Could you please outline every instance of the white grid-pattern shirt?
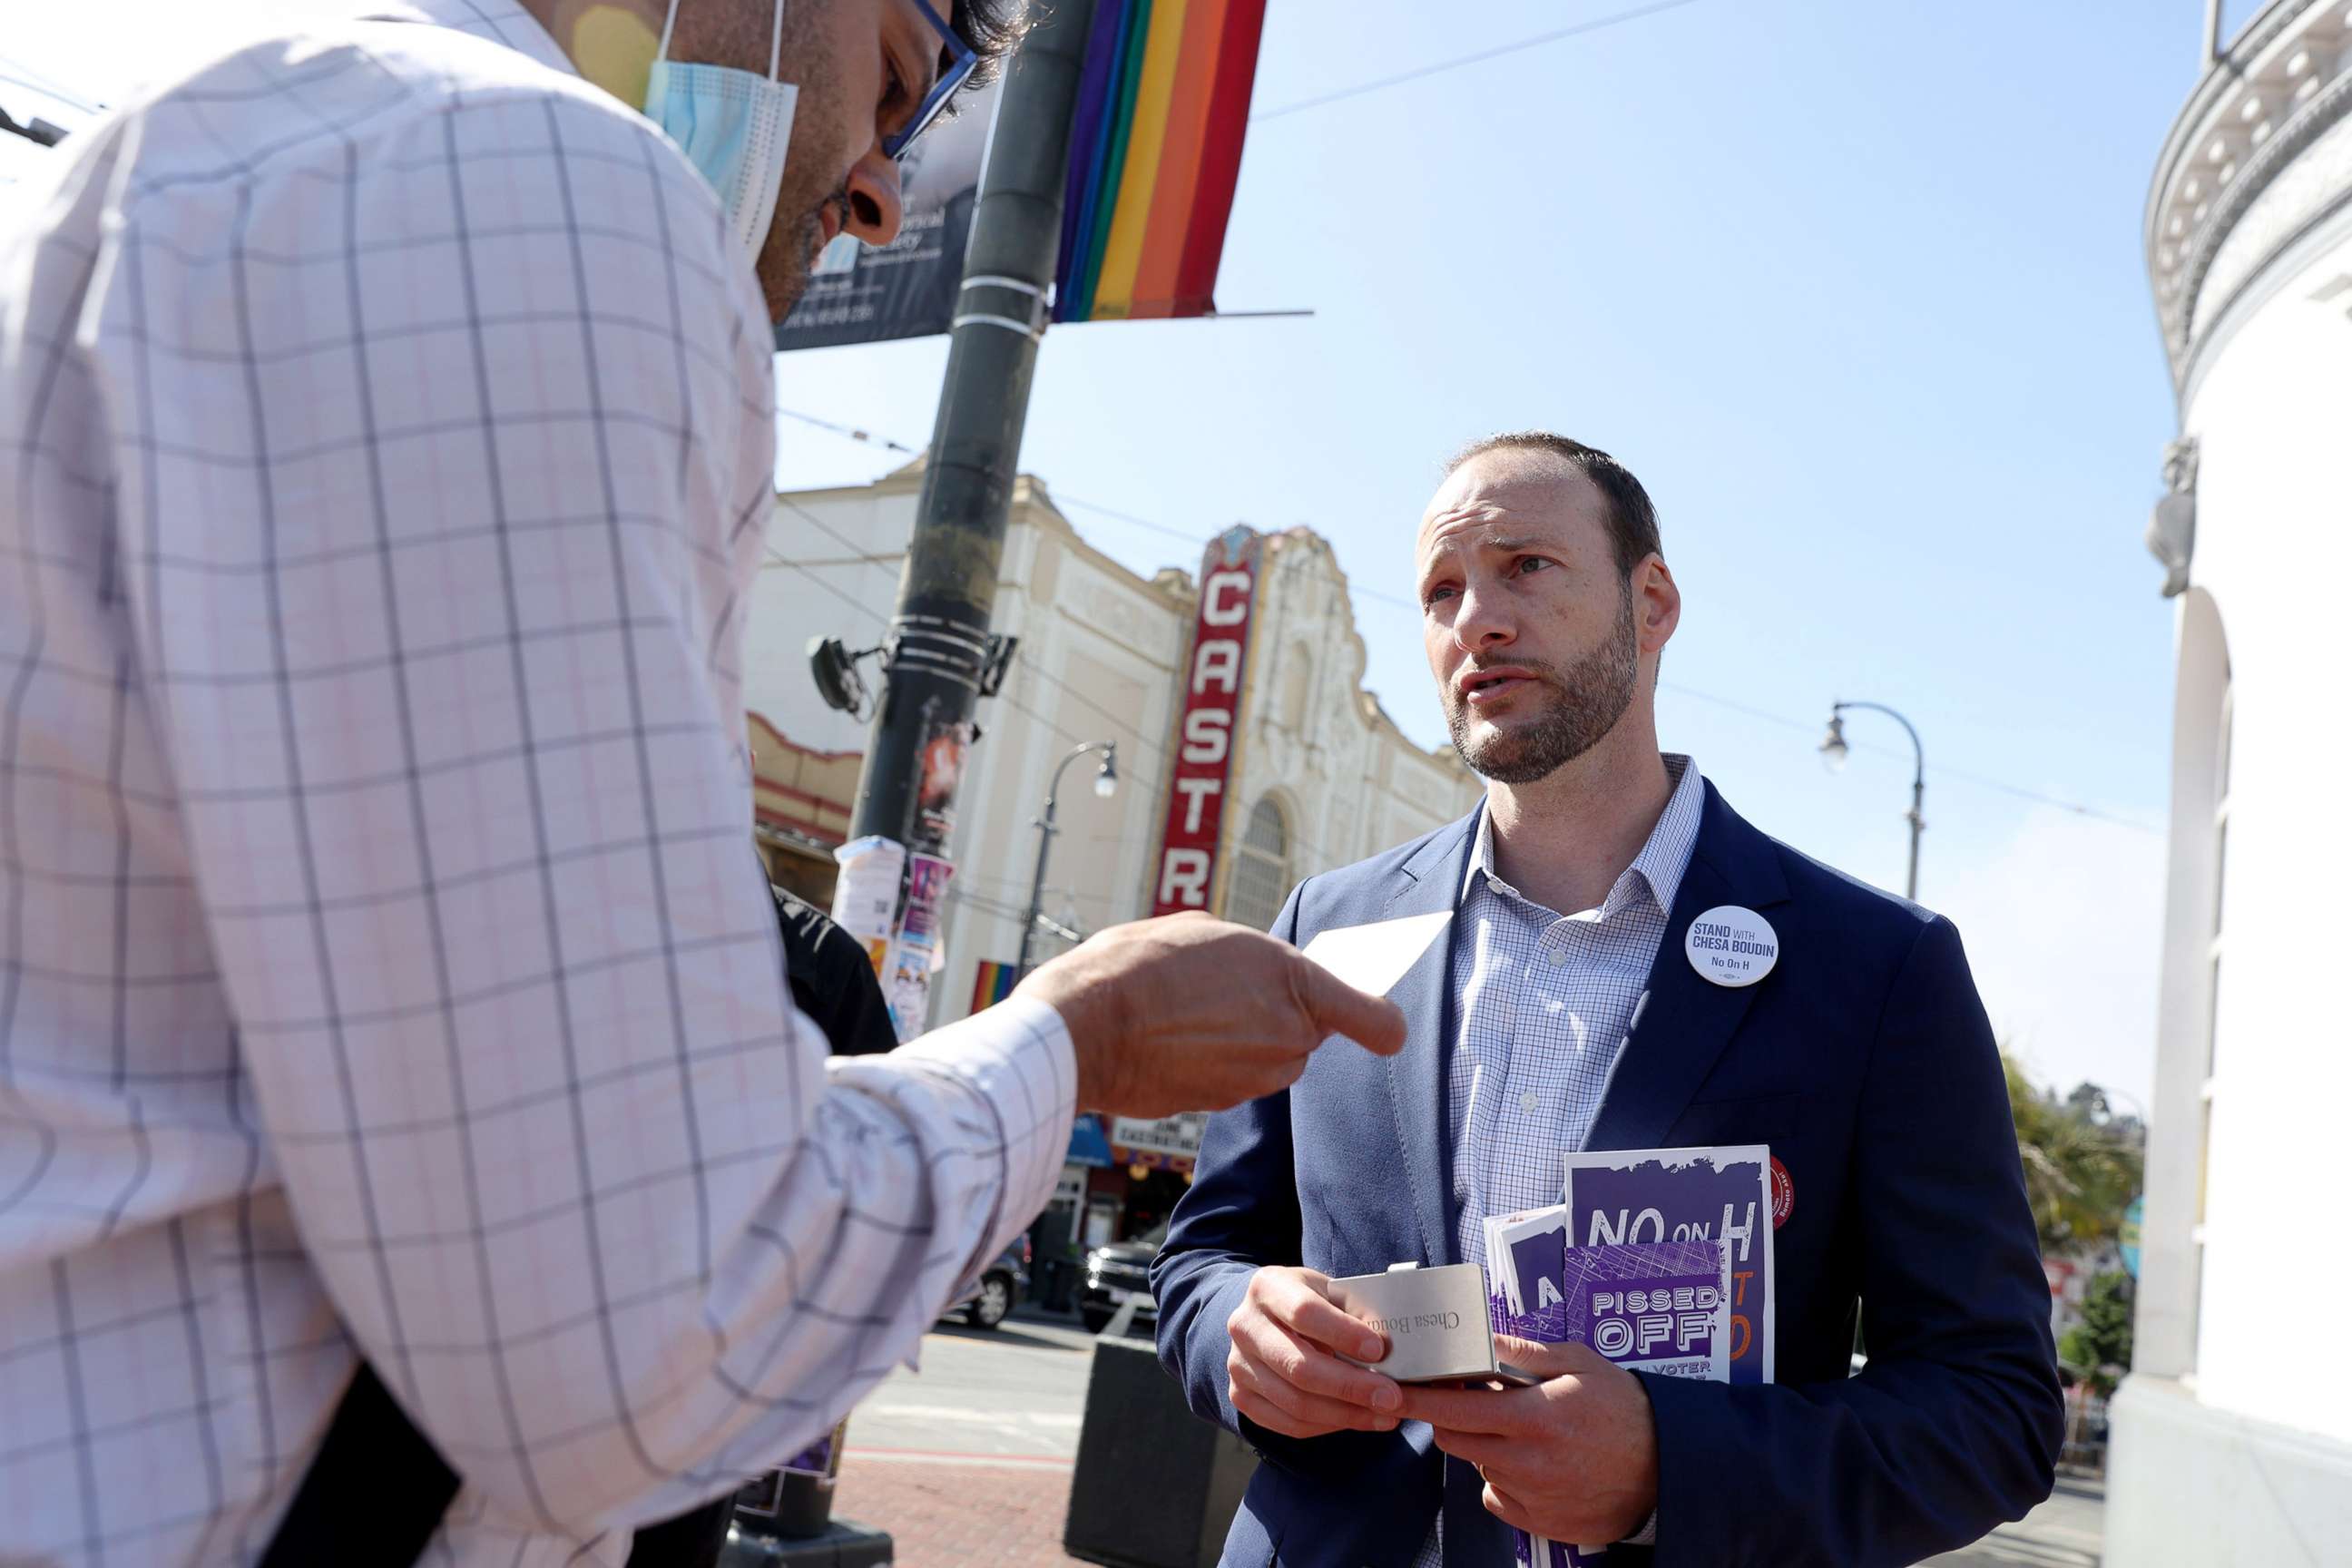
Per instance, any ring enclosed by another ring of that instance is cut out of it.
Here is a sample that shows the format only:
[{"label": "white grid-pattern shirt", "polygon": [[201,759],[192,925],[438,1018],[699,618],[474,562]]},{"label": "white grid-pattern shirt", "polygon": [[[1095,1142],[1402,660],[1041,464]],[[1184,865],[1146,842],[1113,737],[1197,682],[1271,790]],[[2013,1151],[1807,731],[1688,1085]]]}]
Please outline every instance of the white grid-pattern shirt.
[{"label": "white grid-pattern shirt", "polygon": [[[1696,845],[1703,799],[1702,775],[1687,756],[1667,754],[1664,759],[1674,786],[1668,802],[1640,852],[1614,882],[1600,908],[1563,916],[1533,903],[1496,875],[1490,815],[1484,812],[1450,935],[1455,1036],[1448,1076],[1448,1146],[1453,1153],[1452,1198],[1458,1209],[1457,1257],[1484,1264],[1484,1217],[1559,1204],[1563,1187],[1562,1154],[1584,1147],[1666,933],[1667,917]],[[1440,1539],[1433,1529],[1415,1568],[1437,1568]]]},{"label": "white grid-pattern shirt", "polygon": [[1052,1010],[1016,999],[890,1058],[833,1061],[789,1000],[772,903],[755,865],[739,659],[742,608],[772,500],[772,369],[764,309],[709,187],[650,123],[583,81],[512,0],[434,0],[439,14],[344,24],[241,49],[79,133],[0,252],[0,1562],[237,1563],[258,1556],[362,1353],[465,1479],[428,1563],[622,1563],[632,1523],[675,1513],[803,1446],[910,1351],[956,1287],[1043,1205],[1061,1164],[1075,1094],[1069,1040]]}]

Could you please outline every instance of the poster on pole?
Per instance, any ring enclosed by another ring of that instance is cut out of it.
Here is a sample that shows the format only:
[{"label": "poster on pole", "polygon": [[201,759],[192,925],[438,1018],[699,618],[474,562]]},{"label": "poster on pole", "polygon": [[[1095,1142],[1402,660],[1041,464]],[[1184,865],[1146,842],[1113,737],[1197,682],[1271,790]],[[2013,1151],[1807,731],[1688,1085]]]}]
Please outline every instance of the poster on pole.
[{"label": "poster on pole", "polygon": [[943,936],[946,893],[955,868],[948,860],[937,856],[915,852],[907,858],[906,900],[883,988],[901,1043],[921,1035],[928,1024],[929,994],[934,974],[944,966]]},{"label": "poster on pole", "polygon": [[898,235],[887,247],[872,247],[846,234],[824,247],[806,290],[790,315],[774,331],[778,351],[836,346],[946,333],[954,314],[985,153],[1002,87],[1001,81],[960,99],[952,118],[935,124],[909,147],[900,163],[903,215]]},{"label": "poster on pole", "polygon": [[946,854],[954,826],[956,800],[963,778],[969,749],[976,734],[976,726],[969,720],[943,720],[933,716],[929,700],[926,701],[924,737],[919,755],[919,769],[915,816],[909,837],[911,849],[940,857]]},{"label": "poster on pole", "polygon": [[842,845],[833,852],[839,867],[831,912],[833,921],[864,948],[878,979],[887,981],[888,954],[897,922],[902,875],[906,865],[906,848],[893,839],[868,835]]}]

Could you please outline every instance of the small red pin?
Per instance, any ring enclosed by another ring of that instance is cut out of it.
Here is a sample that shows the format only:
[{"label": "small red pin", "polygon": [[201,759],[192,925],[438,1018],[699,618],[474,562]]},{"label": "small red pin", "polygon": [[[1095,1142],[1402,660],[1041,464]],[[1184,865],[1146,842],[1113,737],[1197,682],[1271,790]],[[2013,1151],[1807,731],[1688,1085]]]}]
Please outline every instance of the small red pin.
[{"label": "small red pin", "polygon": [[1777,1230],[1783,1226],[1793,1208],[1793,1184],[1786,1167],[1778,1157],[1770,1157],[1771,1186],[1771,1208],[1773,1227]]}]

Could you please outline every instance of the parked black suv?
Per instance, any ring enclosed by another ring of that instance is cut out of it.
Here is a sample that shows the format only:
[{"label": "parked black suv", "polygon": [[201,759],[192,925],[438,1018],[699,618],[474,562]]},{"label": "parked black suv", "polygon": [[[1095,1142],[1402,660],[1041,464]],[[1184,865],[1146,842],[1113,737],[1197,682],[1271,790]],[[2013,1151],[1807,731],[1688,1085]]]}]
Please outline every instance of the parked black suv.
[{"label": "parked black suv", "polygon": [[1141,1237],[1096,1247],[1087,1253],[1080,1300],[1081,1316],[1088,1332],[1099,1333],[1123,1304],[1132,1298],[1138,1301],[1132,1322],[1148,1327],[1156,1322],[1156,1304],[1150,1292],[1149,1269],[1166,1236],[1168,1226],[1164,1223]]}]

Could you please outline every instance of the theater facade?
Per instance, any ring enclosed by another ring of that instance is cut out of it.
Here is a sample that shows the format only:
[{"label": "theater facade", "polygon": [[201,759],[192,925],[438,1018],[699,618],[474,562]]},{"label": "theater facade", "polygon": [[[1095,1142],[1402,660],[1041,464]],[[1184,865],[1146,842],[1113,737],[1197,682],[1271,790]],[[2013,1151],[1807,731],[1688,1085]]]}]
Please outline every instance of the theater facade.
[{"label": "theater facade", "polygon": [[[1034,957],[1041,960],[1108,924],[1190,907],[1265,927],[1298,880],[1412,839],[1468,812],[1481,789],[1451,752],[1416,746],[1364,685],[1365,643],[1354,598],[1327,542],[1309,530],[1202,529],[1200,547],[1168,546],[1181,560],[1146,577],[1118,563],[1084,538],[1038,478],[1016,480],[992,627],[1018,639],[998,694],[978,704],[977,731],[957,758],[942,940],[927,1004],[931,1027],[962,1017],[1003,991],[1018,959],[1048,783],[1076,747],[1114,742],[1114,788],[1098,795],[1099,751],[1063,769]],[[833,857],[851,817],[867,720],[828,707],[809,670],[808,642],[835,637],[854,652],[887,644],[904,550],[913,527],[922,477],[919,461],[867,486],[780,494],[747,630],[745,685],[757,784],[758,838],[778,881],[823,904],[832,894]],[[1087,1243],[1139,1236],[1160,1221],[1189,1176],[1197,1121],[1080,1128],[1055,1222]],[[1410,608],[1367,603],[1375,636],[1417,636]],[[1408,567],[1400,556],[1391,594],[1409,595]],[[1395,695],[1396,700],[1435,704],[1433,688]],[[859,666],[868,689],[877,688],[877,656]]]}]

